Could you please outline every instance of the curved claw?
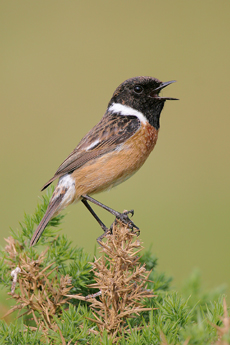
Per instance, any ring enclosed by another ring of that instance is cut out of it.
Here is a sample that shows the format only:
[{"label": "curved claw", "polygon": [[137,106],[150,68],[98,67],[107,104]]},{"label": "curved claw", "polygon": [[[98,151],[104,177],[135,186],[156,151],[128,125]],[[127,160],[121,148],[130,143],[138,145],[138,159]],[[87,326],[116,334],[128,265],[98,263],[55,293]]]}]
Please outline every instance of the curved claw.
[{"label": "curved claw", "polygon": [[127,216],[130,214],[131,216],[131,218],[134,214],[134,210],[132,209],[133,210],[125,211],[121,214],[123,214]]},{"label": "curved claw", "polygon": [[132,215],[132,211],[128,211],[123,213],[122,213],[118,216],[115,218],[119,219],[125,224],[133,231],[134,228],[138,230],[140,229],[129,219],[128,214],[131,213]]}]

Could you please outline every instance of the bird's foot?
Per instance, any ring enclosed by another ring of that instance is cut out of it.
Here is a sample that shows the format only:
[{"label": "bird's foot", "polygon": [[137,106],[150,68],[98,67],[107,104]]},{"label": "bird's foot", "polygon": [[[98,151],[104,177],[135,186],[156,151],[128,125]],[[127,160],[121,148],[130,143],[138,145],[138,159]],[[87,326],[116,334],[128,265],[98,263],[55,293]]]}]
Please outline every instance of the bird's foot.
[{"label": "bird's foot", "polygon": [[118,213],[120,214],[116,216],[116,220],[119,220],[130,229],[131,229],[132,232],[137,233],[138,233],[139,236],[140,231],[139,227],[136,226],[129,217],[129,213],[131,216],[131,218],[134,214],[134,210],[129,210],[131,211],[125,211],[122,213]]},{"label": "bird's foot", "polygon": [[103,228],[104,232],[102,235],[97,238],[97,241],[100,245],[100,243],[104,237],[108,234],[112,234],[113,230],[113,226],[118,224],[118,221],[122,222],[125,225],[130,229],[131,229],[131,231],[139,236],[140,232],[140,229],[130,220],[129,215],[131,215],[131,218],[134,214],[134,210],[129,210],[131,211],[125,211],[122,213],[117,212],[117,214],[114,222],[113,222],[109,228]]},{"label": "bird's foot", "polygon": [[104,230],[104,233],[100,236],[97,238],[97,241],[100,246],[101,246],[101,243],[104,237],[108,234],[110,234],[111,236],[112,232],[113,224],[109,227],[111,228],[107,228],[107,230],[102,229]]}]

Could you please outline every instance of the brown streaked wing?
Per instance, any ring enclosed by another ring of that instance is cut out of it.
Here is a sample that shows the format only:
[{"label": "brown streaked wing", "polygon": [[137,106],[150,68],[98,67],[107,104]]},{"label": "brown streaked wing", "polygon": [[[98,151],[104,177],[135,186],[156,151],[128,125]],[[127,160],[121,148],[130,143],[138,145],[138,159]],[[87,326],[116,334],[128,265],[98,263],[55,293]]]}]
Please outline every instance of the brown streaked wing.
[{"label": "brown streaked wing", "polygon": [[[135,116],[129,116],[115,115],[106,113],[100,122],[82,139],[78,145],[73,151],[59,167],[54,176],[46,183],[42,189],[44,189],[57,178],[67,173],[69,173],[79,168],[91,160],[101,156],[116,149],[118,145],[123,143],[135,133],[140,127],[140,120]],[[95,142],[92,148],[86,149]]]}]

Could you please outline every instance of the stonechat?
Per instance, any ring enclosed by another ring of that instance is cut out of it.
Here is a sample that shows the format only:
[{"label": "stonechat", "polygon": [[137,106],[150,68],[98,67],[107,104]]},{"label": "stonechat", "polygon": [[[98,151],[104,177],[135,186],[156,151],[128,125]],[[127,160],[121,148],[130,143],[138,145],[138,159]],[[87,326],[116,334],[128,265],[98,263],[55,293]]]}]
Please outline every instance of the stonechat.
[{"label": "stonechat", "polygon": [[90,196],[111,188],[123,182],[133,175],[144,163],[156,144],[160,125],[160,115],[166,100],[176,100],[176,98],[166,97],[159,96],[160,91],[175,81],[163,82],[155,78],[142,76],[132,78],[125,81],[117,87],[109,103],[106,111],[100,122],[90,130],[73,151],[60,166],[52,178],[43,186],[42,191],[49,186],[54,180],[59,179],[45,214],[37,228],[31,240],[30,245],[35,245],[50,220],[68,205],[81,200],[87,208],[96,219],[106,234],[108,230],[104,223],[98,217],[88,202],[89,201],[105,209],[132,228],[137,226],[127,217],[130,212],[120,213],[102,204]]}]

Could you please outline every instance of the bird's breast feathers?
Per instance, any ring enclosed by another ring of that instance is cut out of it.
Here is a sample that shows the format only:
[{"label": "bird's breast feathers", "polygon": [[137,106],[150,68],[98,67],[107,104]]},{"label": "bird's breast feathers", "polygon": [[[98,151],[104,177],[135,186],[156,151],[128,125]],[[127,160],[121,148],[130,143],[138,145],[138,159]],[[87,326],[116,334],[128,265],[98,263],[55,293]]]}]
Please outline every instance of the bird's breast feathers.
[{"label": "bird's breast feathers", "polygon": [[77,195],[98,193],[104,190],[109,189],[123,182],[130,177],[143,165],[156,143],[159,131],[147,123],[144,127],[143,124],[136,133],[124,142],[117,145],[115,149],[101,156],[89,161],[82,167],[74,171],[71,175],[75,180],[76,192]]},{"label": "bird's breast feathers", "polygon": [[[97,193],[113,187],[123,182],[130,177],[143,165],[156,143],[158,135],[158,130],[151,126],[142,113],[136,110],[121,104],[113,104],[99,123],[84,137],[76,148],[62,164],[59,168],[55,175],[58,177],[59,173],[62,176],[58,182],[64,187],[64,181],[69,184],[69,178],[74,179],[76,192],[74,198],[79,199],[81,195]],[[68,179],[64,178],[65,176],[69,176]]]}]

